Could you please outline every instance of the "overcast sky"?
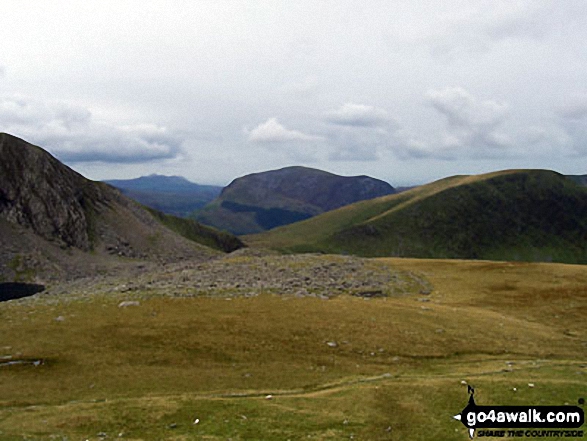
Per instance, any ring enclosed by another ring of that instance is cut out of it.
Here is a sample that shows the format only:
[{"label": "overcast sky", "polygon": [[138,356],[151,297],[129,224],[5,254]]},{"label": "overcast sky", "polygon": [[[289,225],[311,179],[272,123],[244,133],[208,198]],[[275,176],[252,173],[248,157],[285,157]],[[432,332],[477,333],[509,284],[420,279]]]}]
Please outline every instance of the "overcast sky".
[{"label": "overcast sky", "polygon": [[587,174],[587,2],[583,0],[467,0],[255,1],[251,0],[169,1],[3,1],[0,10],[0,130],[23,138],[46,149],[90,179],[129,178],[152,173],[182,175],[195,182],[223,185],[244,174],[294,165],[304,165],[346,175],[366,174],[399,185],[422,183],[450,175],[478,173],[511,168],[546,168],[569,174]]}]

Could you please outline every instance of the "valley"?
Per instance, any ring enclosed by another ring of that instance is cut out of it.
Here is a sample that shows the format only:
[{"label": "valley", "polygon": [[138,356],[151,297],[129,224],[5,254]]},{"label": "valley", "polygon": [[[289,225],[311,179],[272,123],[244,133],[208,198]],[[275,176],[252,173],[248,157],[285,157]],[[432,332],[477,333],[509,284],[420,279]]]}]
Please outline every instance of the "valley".
[{"label": "valley", "polygon": [[[243,268],[263,267],[265,289],[237,288],[231,285],[197,288],[196,272],[186,264],[150,276],[161,285],[150,288],[137,279],[108,279],[95,286],[75,282],[64,289],[48,288],[48,293],[0,304],[0,440],[29,439],[272,439],[467,440],[465,428],[451,418],[466,404],[468,383],[476,388],[478,402],[490,404],[574,404],[585,395],[587,368],[587,268],[573,265],[476,261],[399,259],[347,260],[338,256],[294,256],[290,258],[248,252],[226,257],[198,271],[221,271],[222,264],[244,274]],[[330,283],[338,268],[364,275],[370,290],[388,288],[383,296],[371,298],[342,293],[328,297],[314,288],[305,294],[270,284],[286,271],[291,274],[320,273],[324,283]]]}]

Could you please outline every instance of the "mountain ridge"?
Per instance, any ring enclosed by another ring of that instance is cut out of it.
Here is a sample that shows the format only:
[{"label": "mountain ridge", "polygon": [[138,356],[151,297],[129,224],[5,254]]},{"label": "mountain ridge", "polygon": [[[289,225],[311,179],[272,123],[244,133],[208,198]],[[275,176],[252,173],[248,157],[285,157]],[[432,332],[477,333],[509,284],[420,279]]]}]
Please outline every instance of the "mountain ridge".
[{"label": "mountain ridge", "polygon": [[509,170],[480,175],[450,177],[400,193],[350,205],[293,225],[283,227],[261,234],[245,237],[245,242],[293,252],[310,251],[354,254],[373,257],[394,256],[404,257],[555,261],[573,263],[587,263],[587,190],[577,185],[563,175],[547,170]]},{"label": "mountain ridge", "polygon": [[130,179],[115,179],[102,181],[117,188],[125,195],[151,208],[180,217],[189,217],[192,213],[218,197],[223,187],[218,186],[203,185],[192,182],[181,176],[168,176],[156,174]]}]

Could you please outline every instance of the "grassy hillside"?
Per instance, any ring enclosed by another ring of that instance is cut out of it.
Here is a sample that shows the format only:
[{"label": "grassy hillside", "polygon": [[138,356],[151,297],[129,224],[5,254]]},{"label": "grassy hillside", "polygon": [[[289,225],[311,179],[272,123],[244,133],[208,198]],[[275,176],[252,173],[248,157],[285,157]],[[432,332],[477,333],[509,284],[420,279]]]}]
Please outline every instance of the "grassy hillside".
[{"label": "grassy hillside", "polygon": [[512,170],[476,176],[461,176],[445,179],[398,194],[351,205],[308,220],[245,239],[247,243],[290,251],[315,251],[356,254],[366,256],[405,256],[409,257],[552,261],[575,263],[587,263],[587,191],[561,175],[551,171],[535,170]]},{"label": "grassy hillside", "polygon": [[203,225],[193,220],[182,218],[160,212],[154,209],[146,208],[152,215],[164,225],[173,231],[188,239],[211,248],[217,249],[226,252],[231,252],[243,247],[245,245],[237,237],[229,233],[217,230],[217,229]]},{"label": "grassy hillside", "polygon": [[[139,291],[86,295],[87,286],[69,290],[65,296],[43,296],[0,304],[0,441],[72,439],[181,440],[301,440],[467,440],[466,428],[451,418],[467,404],[467,383],[475,386],[478,405],[549,405],[576,404],[585,394],[587,323],[587,267],[570,265],[389,259],[382,261],[396,270],[425,276],[433,288],[429,294],[413,294],[367,300],[342,294],[330,300],[266,294],[226,298],[212,288],[207,296],[185,298],[171,289],[161,292]],[[120,301],[139,302],[121,308]],[[322,256],[325,264],[332,264],[330,256]]]}]

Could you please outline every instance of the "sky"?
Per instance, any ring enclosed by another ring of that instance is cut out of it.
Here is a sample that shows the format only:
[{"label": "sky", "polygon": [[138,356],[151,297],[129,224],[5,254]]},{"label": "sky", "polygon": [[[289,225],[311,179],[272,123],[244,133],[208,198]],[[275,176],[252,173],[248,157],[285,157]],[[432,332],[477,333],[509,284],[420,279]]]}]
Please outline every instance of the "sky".
[{"label": "sky", "polygon": [[0,16],[0,130],[39,145],[89,179],[127,179],[150,174],[181,175],[197,183],[223,185],[242,175],[294,165],[303,165],[345,175],[369,175],[398,186],[420,184],[456,174],[474,174],[513,168],[546,168],[566,174],[587,174],[587,2],[583,0],[360,0],[323,0],[269,1],[247,0],[51,1],[3,0]]}]

